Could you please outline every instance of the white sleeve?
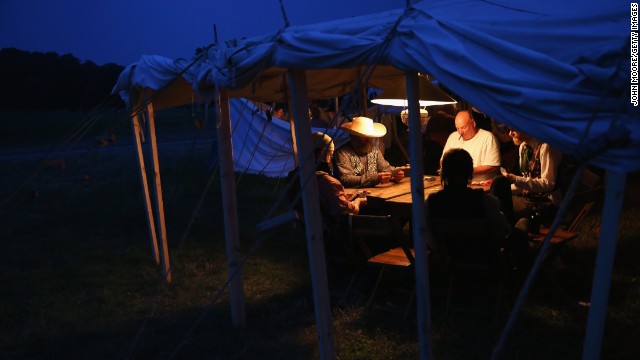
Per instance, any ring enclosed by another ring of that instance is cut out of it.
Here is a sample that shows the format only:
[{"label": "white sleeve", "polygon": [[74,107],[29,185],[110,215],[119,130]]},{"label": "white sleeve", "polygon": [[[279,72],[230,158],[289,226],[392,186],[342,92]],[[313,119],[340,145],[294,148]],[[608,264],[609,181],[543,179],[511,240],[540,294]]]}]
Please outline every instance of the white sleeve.
[{"label": "white sleeve", "polygon": [[540,154],[541,174],[539,178],[523,177],[517,176],[515,184],[517,188],[540,193],[550,192],[554,190],[556,185],[557,169],[558,165],[562,159],[562,153],[557,150],[550,147],[546,143],[542,143],[540,150]]}]

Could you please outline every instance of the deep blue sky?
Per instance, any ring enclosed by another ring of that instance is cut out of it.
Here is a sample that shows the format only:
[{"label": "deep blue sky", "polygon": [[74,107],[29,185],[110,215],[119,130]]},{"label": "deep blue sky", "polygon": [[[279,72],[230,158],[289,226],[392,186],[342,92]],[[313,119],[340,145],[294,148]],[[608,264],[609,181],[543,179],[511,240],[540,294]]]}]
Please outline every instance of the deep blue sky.
[{"label": "deep blue sky", "polygon": [[[99,1],[77,0],[0,0],[0,48],[13,47],[23,50],[44,52],[53,51],[61,55],[71,53],[82,61],[90,60],[100,65],[110,62],[122,65],[128,65],[138,60],[141,55],[161,55],[173,58],[182,57],[191,57],[197,47],[206,46],[214,41],[213,25],[216,25],[219,41],[264,34],[276,31],[284,25],[278,0],[109,0]],[[291,25],[302,25],[404,7],[406,0],[282,0]]]}]

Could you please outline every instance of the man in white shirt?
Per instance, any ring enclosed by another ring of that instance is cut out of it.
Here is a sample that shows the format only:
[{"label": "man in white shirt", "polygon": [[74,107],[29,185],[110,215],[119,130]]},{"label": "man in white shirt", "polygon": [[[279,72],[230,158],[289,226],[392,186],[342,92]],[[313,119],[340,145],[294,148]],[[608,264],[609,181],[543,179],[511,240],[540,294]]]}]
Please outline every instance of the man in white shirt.
[{"label": "man in white shirt", "polygon": [[448,150],[456,148],[461,148],[467,151],[472,157],[474,166],[473,181],[480,181],[492,179],[499,174],[499,168],[501,161],[499,146],[497,141],[492,133],[483,129],[477,128],[476,124],[470,112],[466,110],[457,113],[455,120],[456,131],[449,136],[443,150],[444,155]]}]

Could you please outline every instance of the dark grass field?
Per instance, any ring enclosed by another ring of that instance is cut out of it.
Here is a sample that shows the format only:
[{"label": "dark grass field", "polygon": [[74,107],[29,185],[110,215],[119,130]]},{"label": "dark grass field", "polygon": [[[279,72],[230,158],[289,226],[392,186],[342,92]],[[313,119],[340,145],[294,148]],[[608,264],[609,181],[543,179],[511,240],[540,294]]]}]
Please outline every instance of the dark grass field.
[{"label": "dark grass field", "polygon": [[[311,359],[319,357],[306,243],[301,225],[288,224],[265,234],[256,234],[255,227],[273,209],[283,209],[287,205],[276,203],[285,187],[282,180],[252,175],[237,175],[238,208],[242,251],[246,258],[242,274],[245,296],[247,327],[233,328],[226,282],[227,272],[219,174],[208,170],[211,143],[201,139],[207,136],[194,128],[190,108],[158,114],[160,161],[173,280],[168,286],[162,279],[162,270],[152,262],[139,175],[126,116],[117,110],[104,113],[67,152],[44,156],[49,149],[59,148],[59,140],[87,119],[83,113],[0,113],[0,320],[0,359],[92,358],[175,359],[200,358],[227,359]],[[579,229],[579,238],[568,245],[562,261],[546,267],[536,282],[507,345],[504,359],[581,359],[599,234],[602,203],[598,203]],[[329,260],[328,265],[336,352],[339,359],[417,359],[418,345],[414,312],[405,323],[396,315],[374,309],[364,310],[365,297],[370,289],[372,276],[365,274],[353,292],[341,302],[352,268]],[[627,185],[602,349],[602,359],[640,359],[640,209],[640,175],[632,173]],[[453,314],[447,322],[442,321],[446,284],[441,267],[432,263],[432,351],[437,359],[488,359],[497,331],[485,315]],[[413,279],[395,278],[396,283],[410,285]],[[504,302],[506,316],[513,291]],[[112,134],[116,135],[116,141],[102,142]],[[210,191],[204,191],[211,178]]]}]

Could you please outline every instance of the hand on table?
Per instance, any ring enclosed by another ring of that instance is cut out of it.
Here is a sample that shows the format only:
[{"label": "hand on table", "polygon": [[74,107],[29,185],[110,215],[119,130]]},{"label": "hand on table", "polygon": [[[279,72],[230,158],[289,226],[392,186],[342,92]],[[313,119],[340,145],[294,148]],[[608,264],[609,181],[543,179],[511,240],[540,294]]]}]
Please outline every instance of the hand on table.
[{"label": "hand on table", "polygon": [[392,176],[392,180],[397,182],[401,181],[404,177],[404,171],[400,170],[397,170]]},{"label": "hand on table", "polygon": [[405,166],[396,167],[392,172],[382,172],[378,173],[378,179],[380,183],[381,184],[385,184],[389,182],[390,181],[399,182],[405,177],[405,173],[404,170],[409,170],[410,166],[408,164]]},{"label": "hand on table", "polygon": [[367,198],[365,197],[359,197],[353,200],[354,208],[354,214],[358,214],[361,208],[367,204]]},{"label": "hand on table", "polygon": [[390,172],[381,172],[376,175],[378,175],[378,179],[380,184],[385,184],[389,182],[390,181],[392,177],[392,173]]},{"label": "hand on table", "polygon": [[505,174],[504,175],[504,176],[510,184],[514,184],[516,181],[516,175],[509,173]]}]

